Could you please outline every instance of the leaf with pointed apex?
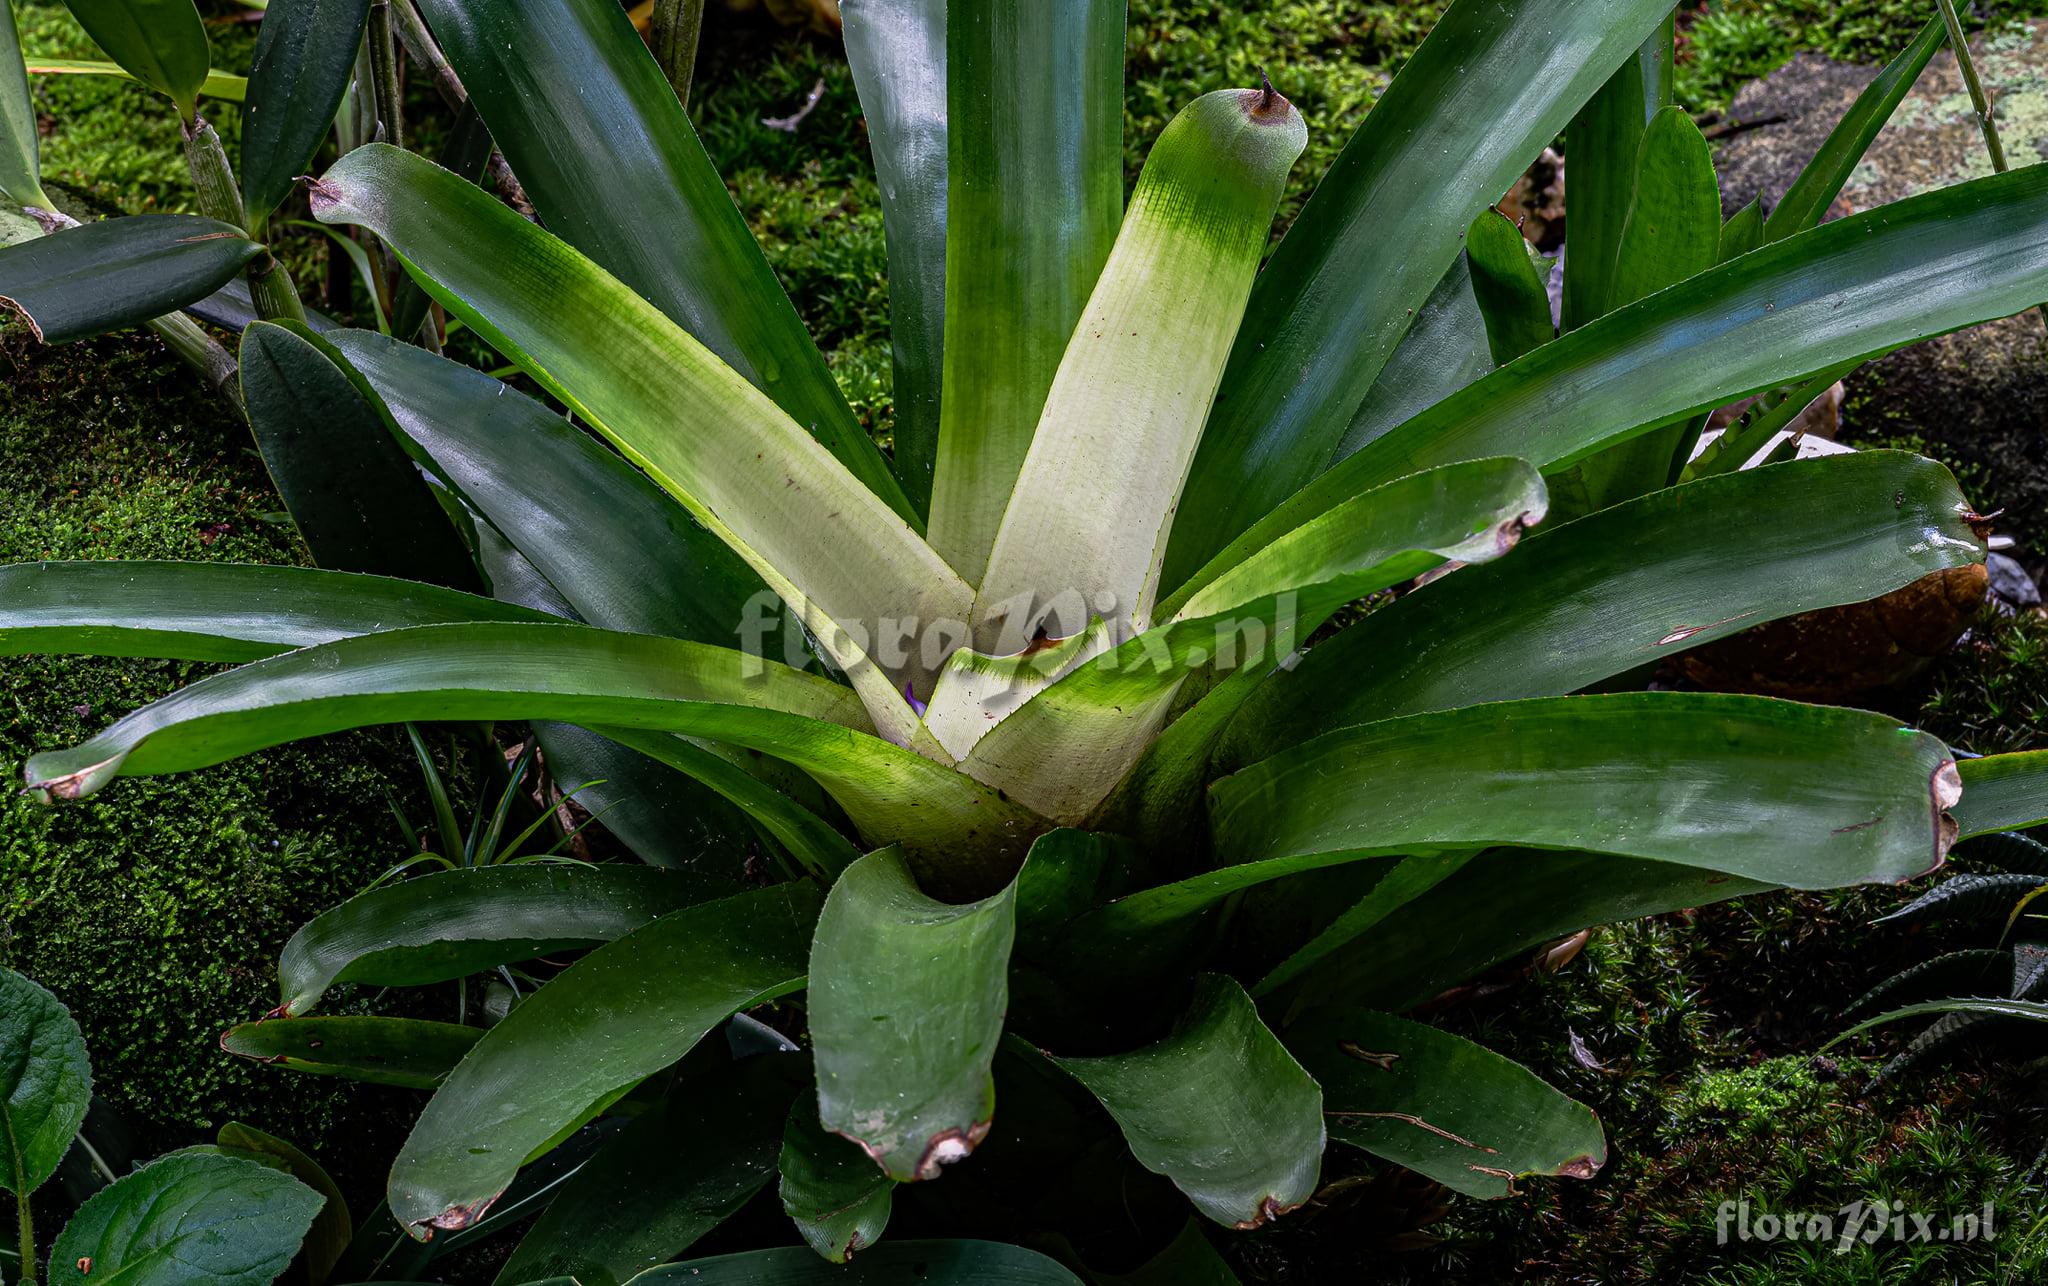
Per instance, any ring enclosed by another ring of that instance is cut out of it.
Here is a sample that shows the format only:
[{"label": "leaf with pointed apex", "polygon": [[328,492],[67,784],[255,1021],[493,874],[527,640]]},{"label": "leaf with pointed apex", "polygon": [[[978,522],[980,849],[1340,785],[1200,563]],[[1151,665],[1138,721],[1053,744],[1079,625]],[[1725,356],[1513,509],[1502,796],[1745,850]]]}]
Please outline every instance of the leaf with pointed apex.
[{"label": "leaf with pointed apex", "polygon": [[393,1166],[388,1193],[392,1214],[421,1240],[466,1227],[481,1217],[529,1158],[617,1094],[679,1059],[733,1013],[780,998],[804,985],[804,950],[817,915],[819,895],[807,884],[783,884],[676,911],[582,957],[491,1028],[446,1080],[424,1111]]},{"label": "leaf with pointed apex", "polygon": [[799,1093],[802,1058],[768,1055],[744,1060],[677,1084],[655,1109],[633,1120],[561,1186],[495,1278],[505,1286],[559,1274],[586,1286],[616,1286],[653,1265],[672,1259],[733,1215],[772,1179],[789,1101]]},{"label": "leaf with pointed apex", "polygon": [[1638,161],[1646,126],[1672,99],[1674,21],[1668,15],[1619,66],[1565,128],[1566,153],[1573,158],[1573,222],[1562,282],[1562,329],[1574,330],[1628,300],[1617,288],[1618,255],[1637,185]]},{"label": "leaf with pointed apex", "polygon": [[1007,1006],[1009,958],[1014,937],[1014,881],[987,899],[961,905],[938,902],[921,891],[900,852],[891,849],[869,854],[843,872],[825,902],[811,949],[808,1003],[822,1125],[860,1145],[891,1178],[904,1182],[937,1178],[943,1166],[962,1160],[982,1141],[994,1112],[992,1066]]},{"label": "leaf with pointed apex", "polygon": [[[916,516],[878,449],[864,433],[706,153],[669,83],[620,8],[603,0],[421,0],[421,11],[545,225],[685,330],[819,442],[890,510],[908,522]],[[494,246],[487,240],[477,248],[495,270]],[[495,307],[486,310],[500,326],[511,320]],[[550,294],[544,307],[558,307],[564,297]]]},{"label": "leaf with pointed apex", "polygon": [[1173,1181],[1203,1215],[1226,1226],[1252,1229],[1299,1206],[1314,1193],[1325,1141],[1321,1090],[1261,1020],[1250,998],[1233,979],[1207,973],[1198,978],[1190,1007],[1167,1038],[1123,1055],[1053,1060],[1095,1095],[1118,1124],[1139,1163]]},{"label": "leaf with pointed apex", "polygon": [[1513,450],[1550,473],[1639,432],[1850,360],[2026,309],[2048,295],[2048,169],[2036,166],[1945,188],[1830,223],[1769,245],[1581,327],[1457,393],[1340,462],[1284,502],[1254,528],[1259,541],[1369,484],[1442,462]]},{"label": "leaf with pointed apex", "polygon": [[375,143],[350,153],[321,179],[314,195],[315,215],[324,222],[365,225],[389,242],[431,294],[565,402],[739,553],[802,617],[850,676],[882,727],[908,745],[917,722],[901,691],[905,679],[918,677],[917,648],[905,666],[889,674],[868,659],[858,642],[884,618],[929,623],[965,620],[970,591],[899,516],[776,406],[640,296],[569,246],[528,222],[477,187],[410,154]]},{"label": "leaf with pointed apex", "polygon": [[1529,246],[1513,222],[1491,206],[1476,217],[1465,237],[1472,291],[1482,315],[1493,363],[1502,365],[1554,338],[1548,290],[1531,258]]},{"label": "leaf with pointed apex", "polygon": [[2048,883],[2038,874],[2000,873],[1962,873],[1944,880],[1902,908],[1874,920],[1874,925],[1925,919],[1948,919],[2005,921],[2014,905]]},{"label": "leaf with pointed apex", "polygon": [[947,0],[842,0],[841,11],[847,60],[860,101],[881,195],[888,264],[894,409],[892,457],[903,489],[920,512],[929,507],[939,430],[946,288],[948,157]]},{"label": "leaf with pointed apex", "polygon": [[[1244,704],[1222,747],[1228,762],[1240,764],[1331,729],[1400,714],[1527,697],[1562,695],[1763,621],[1879,596],[1928,574],[1982,560],[1982,547],[1962,517],[1968,506],[1946,468],[1905,453],[1870,452],[1783,464],[1717,477],[1651,494],[1585,519],[1532,534],[1502,563],[1463,569],[1397,601],[1313,648],[1295,669],[1272,676]],[[1731,562],[1724,547],[1699,539],[1704,531],[1743,532],[1743,558]]]},{"label": "leaf with pointed apex", "polygon": [[210,72],[211,58],[206,32],[192,0],[63,0],[99,48],[136,79],[171,98],[187,121],[195,114],[196,99]]},{"label": "leaf with pointed apex", "polygon": [[4,1122],[4,1154],[0,1154],[0,1187],[23,1201],[55,1172],[83,1122],[92,1097],[91,1071],[81,1031],[67,1009],[46,989],[11,969],[0,968],[0,1122]]},{"label": "leaf with pointed apex", "polygon": [[1547,1175],[1591,1180],[1606,1160],[1607,1147],[1599,1121],[1591,1109],[1551,1088],[1525,1067],[1458,1036],[1388,1014],[1346,1008],[1315,1013],[1288,1028],[1286,1043],[1323,1088],[1325,1116],[1333,1138],[1415,1171],[1469,1197],[1498,1198],[1513,1194],[1517,1178]]},{"label": "leaf with pointed apex", "polygon": [[16,205],[50,208],[50,201],[41,188],[39,176],[39,135],[37,116],[29,90],[19,38],[11,4],[0,4],[0,199]]},{"label": "leaf with pointed apex", "polygon": [[416,1089],[434,1089],[483,1034],[483,1029],[438,1022],[366,1016],[339,1016],[251,1022],[227,1030],[219,1041],[226,1052],[308,1073]]},{"label": "leaf with pointed apex", "polygon": [[445,871],[363,892],[306,923],[284,947],[279,964],[282,1017],[307,1014],[333,984],[352,981],[377,986],[414,986],[460,978],[486,969],[560,951],[589,948],[613,940],[671,911],[738,891],[737,884],[644,867],[614,866],[583,867],[531,864]]},{"label": "leaf with pointed apex", "polygon": [[1873,142],[1946,38],[1943,17],[1936,13],[1905,48],[1861,92],[1811,160],[1803,168],[1765,222],[1765,239],[1774,240],[1817,226]]},{"label": "leaf with pointed apex", "polygon": [[201,1280],[212,1286],[269,1286],[290,1264],[323,1204],[321,1195],[289,1175],[262,1162],[211,1152],[184,1152],[163,1157],[107,1186],[85,1202],[50,1250],[48,1286],[186,1286]]},{"label": "leaf with pointed apex", "polygon": [[741,1252],[656,1268],[633,1279],[629,1286],[901,1286],[908,1281],[924,1286],[1082,1286],[1081,1280],[1050,1257],[1021,1247],[980,1240],[885,1242],[843,1265],[826,1264],[804,1247]]},{"label": "leaf with pointed apex", "polygon": [[955,0],[947,6],[946,165],[943,374],[929,530],[933,546],[969,583],[979,584],[1057,370],[1116,237],[1123,212],[1122,125],[1125,0],[1079,0],[1053,5],[1020,5],[998,0]]},{"label": "leaf with pointed apex", "polygon": [[1718,186],[1709,144],[1684,108],[1670,106],[1657,111],[1644,130],[1636,163],[1633,197],[1618,245],[1612,296],[1616,306],[1625,305],[1713,267],[1717,261],[1722,221]]},{"label": "leaf with pointed apex", "polygon": [[819,1120],[816,1098],[801,1094],[788,1115],[779,1161],[781,1205],[807,1244],[827,1261],[839,1265],[878,1243],[890,1218],[896,1184],[857,1144],[827,1130]]},{"label": "leaf with pointed apex", "polygon": [[[1978,998],[1950,998],[1922,1002],[1897,1008],[1858,1023],[1835,1037],[1824,1049],[1878,1026],[1906,1018],[1930,1015],[1974,1015],[2048,1022],[2048,1003],[1996,997]],[[1887,1075],[1896,1075],[1888,1066]]]},{"label": "leaf with pointed apex", "polygon": [[1996,947],[1951,952],[1918,963],[1883,981],[1843,1009],[1844,1016],[1875,1009],[1880,1001],[1894,1004],[1941,997],[1947,995],[1988,992],[2010,975],[2017,961],[2016,952]]},{"label": "leaf with pointed apex", "polygon": [[225,1151],[251,1153],[254,1159],[277,1164],[325,1200],[303,1243],[298,1260],[308,1281],[314,1286],[324,1283],[354,1237],[354,1226],[343,1194],[324,1168],[293,1144],[239,1122],[229,1122],[219,1128],[215,1141]]},{"label": "leaf with pointed apex", "polygon": [[305,174],[334,121],[335,112],[350,84],[372,0],[269,0],[261,22],[244,103],[238,168],[245,210],[252,227],[260,227],[291,192],[299,176]]},{"label": "leaf with pointed apex", "polygon": [[2020,752],[1960,760],[1958,766],[1964,785],[1964,800],[1953,810],[1964,838],[2009,830],[2017,830],[2048,823],[2048,750]]},{"label": "leaf with pointed apex", "polygon": [[137,215],[90,222],[0,249],[0,323],[19,317],[41,343],[61,343],[140,324],[205,298],[241,271],[263,248],[230,224],[191,215]]},{"label": "leaf with pointed apex", "polygon": [[[1671,11],[1669,0],[1455,0],[1377,102],[1292,225],[1257,282],[1177,514],[1162,583],[1178,583],[1324,468],[1411,321],[1456,258],[1471,219],[1504,192],[1615,69]],[[1506,443],[1458,458],[1522,452]]]},{"label": "leaf with pointed apex", "polygon": [[1730,216],[1722,226],[1718,239],[1716,262],[1725,262],[1751,252],[1760,247],[1764,239],[1764,218],[1759,195]]},{"label": "leaf with pointed apex", "polygon": [[1485,322],[1475,298],[1469,255],[1460,254],[1418,311],[1415,318],[1348,425],[1333,458],[1340,459],[1494,369]]},{"label": "leaf with pointed apex", "polygon": [[41,654],[145,657],[201,661],[248,661],[356,635],[418,625],[486,620],[544,622],[551,618],[522,607],[411,580],[309,568],[135,560],[28,563],[0,566],[0,655]]},{"label": "leaf with pointed apex", "polygon": [[401,443],[387,410],[334,347],[302,325],[257,321],[245,330],[239,352],[241,383],[251,428],[269,473],[316,562],[331,569],[390,576],[466,589],[480,585],[474,561]]}]

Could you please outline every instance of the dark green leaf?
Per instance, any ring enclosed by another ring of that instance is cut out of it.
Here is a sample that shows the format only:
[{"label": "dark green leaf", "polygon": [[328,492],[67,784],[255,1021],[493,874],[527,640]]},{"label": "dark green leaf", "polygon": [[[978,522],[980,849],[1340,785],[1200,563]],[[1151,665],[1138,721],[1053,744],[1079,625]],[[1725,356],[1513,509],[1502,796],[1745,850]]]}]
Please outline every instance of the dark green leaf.
[{"label": "dark green leaf", "polygon": [[1320,1089],[1263,1023],[1243,988],[1223,975],[1200,976],[1191,1005],[1168,1038],[1123,1055],[1054,1060],[1093,1093],[1117,1122],[1139,1163],[1167,1177],[1209,1218],[1230,1227],[1254,1228],[1303,1204],[1315,1191],[1325,1140]]},{"label": "dark green leaf", "polygon": [[1998,872],[1960,874],[1944,880],[1902,908],[1877,919],[1873,924],[1925,919],[1988,920],[1997,923],[2005,921],[2017,905],[2038,889],[2048,886],[2048,879],[2034,874]]},{"label": "dark green leaf", "polygon": [[242,270],[263,248],[231,225],[191,215],[138,215],[87,223],[0,249],[0,322],[18,314],[39,341],[55,344],[136,325],[205,298]]},{"label": "dark green leaf", "polygon": [[526,1160],[632,1086],[680,1058],[733,1013],[779,998],[804,986],[804,953],[817,912],[819,895],[807,884],[785,884],[676,911],[589,953],[527,999],[487,1033],[432,1098],[394,1164],[388,1194],[393,1215],[422,1239],[469,1226],[487,1211]]},{"label": "dark green leaf", "polygon": [[337,982],[357,982],[380,986],[413,986],[459,978],[498,965],[609,942],[672,910],[737,891],[732,883],[643,867],[528,864],[448,871],[387,885],[357,896],[309,921],[284,947],[279,966],[282,1017],[303,1015]]},{"label": "dark green leaf", "polygon": [[238,166],[245,210],[252,226],[259,229],[289,194],[298,178],[307,172],[318,149],[333,124],[335,113],[351,81],[371,0],[270,0],[263,14],[244,103]]},{"label": "dark green leaf", "polygon": [[1212,1244],[1199,1221],[1191,1219],[1169,1247],[1129,1274],[1091,1273],[1095,1286],[1241,1286],[1240,1281],[1221,1254]]},{"label": "dark green leaf", "polygon": [[5,1125],[0,1186],[23,1201],[55,1172],[83,1122],[92,1098],[92,1080],[86,1048],[79,1027],[66,1008],[46,989],[11,969],[0,968],[0,1122]]},{"label": "dark green leaf", "polygon": [[1764,220],[1760,195],[1742,207],[1723,224],[1719,236],[1716,262],[1724,262],[1748,253],[1760,247],[1763,241]]},{"label": "dark green leaf", "polygon": [[311,1073],[416,1089],[433,1089],[483,1035],[483,1029],[437,1022],[365,1016],[344,1016],[262,1021],[240,1025],[222,1034],[221,1047],[230,1053]]},{"label": "dark green leaf", "polygon": [[2025,828],[2048,822],[2048,751],[2027,751],[1958,761],[1964,787],[1963,800],[1952,810],[1965,837]]},{"label": "dark green leaf", "polygon": [[223,1150],[253,1153],[254,1159],[279,1165],[325,1200],[300,1249],[299,1260],[310,1286],[324,1283],[354,1237],[353,1223],[342,1193],[325,1169],[291,1143],[237,1121],[221,1126],[216,1141]]},{"label": "dark green leaf", "polygon": [[194,1152],[166,1156],[115,1182],[88,1200],[51,1247],[48,1286],[188,1286],[201,1280],[209,1286],[269,1286],[292,1261],[323,1203],[323,1197],[298,1180],[261,1162],[214,1153]]},{"label": "dark green leaf", "polygon": [[31,98],[12,6],[0,6],[0,198],[15,205],[50,208],[49,198],[42,191],[39,178],[39,134],[37,114]]},{"label": "dark green leaf", "polygon": [[1834,1038],[1826,1048],[1880,1025],[1906,1018],[1935,1014],[1952,1015],[1977,1015],[2048,1022],[2048,1003],[1994,997],[1941,999],[1904,1006],[1873,1017],[1857,1024]]},{"label": "dark green leaf", "polygon": [[1617,307],[1645,297],[1716,265],[1721,231],[1719,188],[1708,143],[1688,113],[1680,107],[1664,107],[1653,116],[1643,134],[1636,166],[1634,193],[1617,252],[1612,297]]},{"label": "dark green leaf", "polygon": [[1461,1037],[1384,1013],[1348,1009],[1316,1013],[1289,1028],[1286,1043],[1323,1088],[1325,1117],[1332,1137],[1415,1171],[1465,1195],[1498,1199],[1515,1191],[1515,1179],[1531,1175],[1591,1179],[1605,1162],[1607,1149],[1599,1121],[1590,1109],[1551,1088],[1526,1068]]},{"label": "dark green leaf", "polygon": [[1429,296],[1351,420],[1336,451],[1336,459],[1345,456],[1494,369],[1486,327],[1475,298],[1468,256],[1461,253]]},{"label": "dark green leaf", "polygon": [[1639,157],[1647,124],[1671,99],[1673,20],[1668,14],[1574,117],[1564,134],[1570,172],[1568,251],[1563,275],[1562,320],[1565,331],[1582,326],[1632,298],[1619,292],[1617,278],[1619,253],[1637,185]]},{"label": "dark green leaf", "polygon": [[831,1266],[803,1247],[746,1252],[696,1260],[653,1270],[636,1278],[631,1286],[903,1286],[911,1282],[921,1286],[1081,1286],[1080,1280],[1054,1260],[1022,1247],[978,1241],[891,1242],[872,1248],[844,1266]]},{"label": "dark green leaf", "polygon": [[801,1095],[788,1116],[779,1160],[781,1204],[810,1248],[832,1263],[842,1263],[878,1243],[890,1218],[895,1184],[856,1143],[824,1129],[813,1095]]},{"label": "dark green leaf", "polygon": [[1473,292],[1482,315],[1494,364],[1504,364],[1554,337],[1548,291],[1531,258],[1528,245],[1512,221],[1492,207],[1482,211],[1469,227],[1466,243]]},{"label": "dark green leaf", "polygon": [[986,1134],[993,1112],[993,1062],[1008,1001],[1007,975],[1014,932],[1014,882],[985,900],[958,906],[937,902],[922,892],[899,851],[889,848],[864,857],[843,872],[826,900],[811,949],[808,1006],[817,1072],[820,1117],[825,1127],[858,1143],[890,1177],[902,1181],[936,1178],[941,1167],[967,1157]]},{"label": "dark green leaf", "polygon": [[183,119],[190,120],[195,114],[197,97],[209,74],[211,61],[208,39],[193,0],[64,0],[70,10],[98,46],[134,78],[170,97],[178,106]]}]

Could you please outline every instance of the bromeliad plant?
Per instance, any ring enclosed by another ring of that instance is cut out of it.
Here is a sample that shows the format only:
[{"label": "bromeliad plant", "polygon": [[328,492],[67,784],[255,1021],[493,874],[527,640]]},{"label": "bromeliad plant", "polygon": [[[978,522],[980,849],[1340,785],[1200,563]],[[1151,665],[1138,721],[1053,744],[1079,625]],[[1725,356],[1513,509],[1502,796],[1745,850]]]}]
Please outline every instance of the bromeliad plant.
[{"label": "bromeliad plant", "polygon": [[[285,1064],[435,1090],[390,1174],[390,1217],[440,1245],[553,1196],[500,1279],[618,1280],[682,1251],[775,1179],[797,1231],[828,1260],[871,1250],[899,1199],[915,1226],[1061,1245],[1073,1259],[1169,1239],[1192,1208],[1219,1226],[1255,1228],[1310,1199],[1330,1137],[1474,1195],[1500,1196],[1525,1175],[1590,1176],[1605,1156],[1594,1116],[1501,1057],[1398,1014],[1498,961],[1591,925],[1770,889],[1906,879],[1939,866],[1954,838],[2038,820],[2042,756],[1956,761],[1938,740],[1873,714],[1748,697],[1632,690],[1659,658],[1765,620],[1869,597],[1984,556],[1972,511],[1940,465],[1880,452],[1744,470],[1687,461],[1705,411],[2048,298],[2048,170],[2020,169],[1817,227],[1863,149],[1942,38],[1932,26],[1856,104],[1782,205],[1721,222],[1705,140],[1669,102],[1670,0],[1458,0],[1378,103],[1261,269],[1276,204],[1308,125],[1271,85],[1206,94],[1164,130],[1126,203],[1121,172],[1122,0],[845,0],[847,45],[886,199],[898,405],[892,456],[864,436],[696,139],[669,80],[612,0],[423,0],[432,41],[539,212],[536,225],[460,175],[384,142],[352,148],[309,186],[315,218],[361,235],[571,414],[393,336],[274,319],[248,325],[238,355],[251,428],[321,569],[146,564],[26,565],[0,571],[0,647],[244,662],[25,767],[28,789],[53,802],[335,730],[382,722],[531,720],[548,766],[646,866],[479,866],[381,887],[312,921],[284,953],[279,1018],[228,1033],[228,1048]],[[261,256],[253,227],[164,216],[93,223],[0,252],[0,291],[50,341],[135,323],[196,300]],[[418,985],[583,950],[489,1029],[315,1012],[334,984]],[[1523,243],[1488,205],[1560,130],[1570,148],[1572,220],[1560,336]],[[772,1002],[804,1048],[731,1063],[704,1038]],[[272,2],[267,43],[311,49],[332,33],[326,6]],[[941,1280],[981,1280],[1004,1249],[918,1249]],[[602,1127],[619,1133],[564,1180],[524,1178]],[[1367,614],[1340,608],[1444,568],[1457,569]],[[17,102],[10,174],[35,168]],[[259,62],[247,98],[292,109]],[[170,6],[108,3],[147,29]]]}]

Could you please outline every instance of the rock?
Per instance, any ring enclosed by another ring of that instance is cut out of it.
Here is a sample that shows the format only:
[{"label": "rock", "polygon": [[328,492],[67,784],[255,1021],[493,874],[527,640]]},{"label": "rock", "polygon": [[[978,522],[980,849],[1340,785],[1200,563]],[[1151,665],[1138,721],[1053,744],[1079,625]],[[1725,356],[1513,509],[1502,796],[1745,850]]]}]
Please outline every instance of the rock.
[{"label": "rock", "polygon": [[[2005,510],[2003,527],[2027,541],[2014,553],[2036,575],[2048,564],[2048,332],[2039,313],[2031,312],[1914,345],[1870,364],[1847,378],[1840,437],[1849,444],[1917,449],[1951,464],[1978,511]],[[1725,207],[1730,212],[1760,193],[1770,208],[1876,70],[1804,56],[1739,93],[1729,115],[1735,124],[1751,126],[1729,136],[1717,156]],[[1990,173],[1984,142],[1951,52],[1938,53],[1847,184],[1829,217],[1862,210]],[[2048,160],[2048,20],[1981,33],[1971,44],[1996,110],[2002,141],[2012,166]]]},{"label": "rock", "polygon": [[2039,587],[2021,564],[2009,556],[1999,553],[1991,553],[1987,561],[1990,600],[2009,616],[2024,610],[2039,608],[2043,601]]}]

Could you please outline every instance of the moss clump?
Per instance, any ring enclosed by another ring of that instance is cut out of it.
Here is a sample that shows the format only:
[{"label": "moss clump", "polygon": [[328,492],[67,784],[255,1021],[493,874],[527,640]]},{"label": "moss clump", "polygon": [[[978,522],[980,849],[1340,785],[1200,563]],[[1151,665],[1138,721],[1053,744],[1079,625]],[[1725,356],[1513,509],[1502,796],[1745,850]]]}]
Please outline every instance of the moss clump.
[{"label": "moss clump", "polygon": [[1984,755],[2036,749],[2048,744],[2048,619],[2032,611],[2010,618],[1988,610],[1973,626],[1968,636],[1933,670],[1918,724],[1955,745]]}]

